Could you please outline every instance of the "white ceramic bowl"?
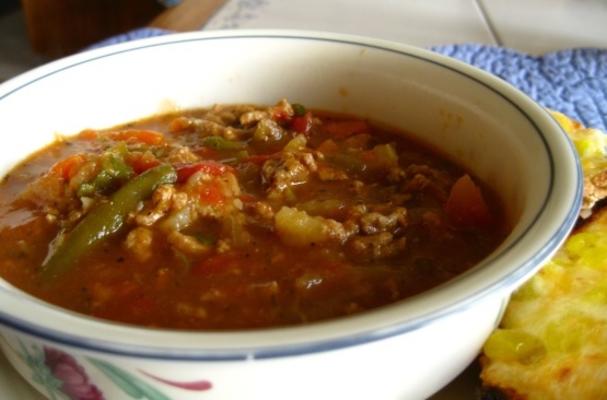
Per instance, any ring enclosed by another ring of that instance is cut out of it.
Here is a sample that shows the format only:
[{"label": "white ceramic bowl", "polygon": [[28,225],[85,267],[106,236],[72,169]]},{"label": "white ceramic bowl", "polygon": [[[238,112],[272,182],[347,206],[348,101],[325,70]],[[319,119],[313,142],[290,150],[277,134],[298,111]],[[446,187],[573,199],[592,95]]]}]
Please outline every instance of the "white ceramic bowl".
[{"label": "white ceramic bowl", "polygon": [[4,173],[25,156],[53,140],[55,134],[73,134],[84,128],[104,128],[160,112],[225,103],[272,103],[283,97],[317,108],[352,113],[405,129],[420,139],[442,149],[494,187],[503,198],[514,229],[502,245],[474,269],[448,283],[416,297],[352,317],[298,327],[227,333],[184,332],[142,329],[84,317],[41,302],[0,280],[0,342],[8,359],[27,380],[52,399],[59,392],[101,394],[107,399],[229,399],[252,398],[277,399],[343,398],[354,399],[415,399],[428,397],[458,374],[474,357],[497,322],[509,294],[528,277],[555,251],[575,222],[581,199],[581,171],[570,142],[545,110],[501,80],[472,67],[425,50],[379,40],[333,34],[284,31],[222,31],[167,36],[108,47],[65,58],[22,75],[0,86],[0,119],[3,132],[0,149],[0,172]]}]

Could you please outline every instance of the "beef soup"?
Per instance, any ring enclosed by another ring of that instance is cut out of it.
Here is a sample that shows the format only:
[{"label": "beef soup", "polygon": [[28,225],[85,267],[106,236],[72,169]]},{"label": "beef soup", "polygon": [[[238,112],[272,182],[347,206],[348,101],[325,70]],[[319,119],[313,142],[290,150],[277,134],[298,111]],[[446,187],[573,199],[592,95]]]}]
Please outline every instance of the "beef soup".
[{"label": "beef soup", "polygon": [[448,159],[400,134],[355,117],[308,110],[303,106],[282,100],[274,106],[224,105],[184,113],[163,115],[104,131],[87,130],[57,142],[29,157],[4,177],[0,190],[0,273],[7,281],[42,300],[91,316],[143,326],[195,330],[233,330],[301,324],[361,312],[420,293],[461,274],[492,252],[510,231],[498,199],[487,186]]}]

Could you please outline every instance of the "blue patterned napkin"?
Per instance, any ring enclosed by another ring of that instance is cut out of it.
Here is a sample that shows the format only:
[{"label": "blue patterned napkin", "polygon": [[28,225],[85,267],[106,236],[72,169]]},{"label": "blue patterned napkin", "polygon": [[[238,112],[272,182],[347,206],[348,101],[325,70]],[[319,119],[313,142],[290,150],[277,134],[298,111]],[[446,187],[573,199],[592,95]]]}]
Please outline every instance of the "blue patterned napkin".
[{"label": "blue patterned napkin", "polygon": [[456,45],[436,46],[432,50],[461,60],[495,74],[518,88],[544,106],[561,112],[589,126],[607,131],[607,49],[580,48],[551,52],[538,57],[501,47],[473,44]]},{"label": "blue patterned napkin", "polygon": [[[430,50],[456,58],[492,73],[498,76],[521,90],[543,106],[559,111],[581,122],[585,125],[607,131],[607,49],[580,48],[558,51],[536,56],[501,47],[477,44],[459,44],[455,45],[435,46]],[[91,47],[96,47],[171,33],[168,31],[159,29],[143,28],[107,39]]]}]

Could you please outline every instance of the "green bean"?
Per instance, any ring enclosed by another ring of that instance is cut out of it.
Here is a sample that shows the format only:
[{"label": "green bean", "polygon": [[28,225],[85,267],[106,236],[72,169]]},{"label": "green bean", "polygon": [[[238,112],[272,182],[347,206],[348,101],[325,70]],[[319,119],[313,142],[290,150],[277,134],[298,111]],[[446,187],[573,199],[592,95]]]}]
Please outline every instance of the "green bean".
[{"label": "green bean", "polygon": [[77,195],[80,197],[85,196],[91,196],[95,194],[107,194],[113,190],[118,186],[129,180],[134,175],[132,168],[125,162],[121,156],[109,152],[103,155],[101,165],[102,169],[92,181],[81,184],[77,191]]},{"label": "green bean", "polygon": [[50,282],[73,267],[77,260],[93,248],[106,240],[122,228],[129,213],[136,210],[139,203],[149,197],[159,185],[176,182],[177,174],[171,165],[160,165],[145,172],[126,183],[107,200],[99,203],[85,216],[57,247],[55,251],[51,251],[43,263],[40,275],[43,281]]}]

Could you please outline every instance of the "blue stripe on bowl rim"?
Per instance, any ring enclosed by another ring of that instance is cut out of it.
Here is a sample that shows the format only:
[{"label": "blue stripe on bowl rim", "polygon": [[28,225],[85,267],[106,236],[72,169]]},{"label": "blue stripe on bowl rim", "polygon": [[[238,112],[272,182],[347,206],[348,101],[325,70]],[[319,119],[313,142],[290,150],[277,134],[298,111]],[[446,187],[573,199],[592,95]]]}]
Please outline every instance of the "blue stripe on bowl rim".
[{"label": "blue stripe on bowl rim", "polygon": [[[582,200],[583,184],[581,165],[576,155],[576,175],[577,183],[573,200],[565,219],[541,249],[527,259],[514,271],[505,277],[473,293],[456,303],[413,320],[378,330],[362,332],[353,335],[307,343],[281,346],[267,346],[260,348],[220,350],[193,348],[181,348],[177,349],[120,344],[110,341],[102,341],[53,330],[20,319],[0,310],[0,323],[10,328],[41,339],[80,349],[121,356],[159,360],[184,361],[229,361],[279,358],[316,353],[345,348],[388,338],[416,330],[454,312],[465,310],[473,306],[475,301],[495,291],[512,286],[533,271],[539,263],[553,253],[567,236],[577,219]],[[374,49],[420,60],[449,70],[465,77],[488,89],[502,98],[521,113],[534,128],[546,149],[549,160],[550,177],[549,188],[541,208],[517,239],[499,253],[479,264],[479,268],[490,261],[496,260],[522,240],[544,212],[545,206],[554,189],[554,159],[546,139],[532,117],[521,108],[517,102],[484,81],[457,68],[408,51],[401,44],[393,43],[384,45],[367,43],[365,39],[354,36],[328,34],[335,37],[307,36],[302,34],[278,33],[256,33],[242,34],[226,31],[226,36],[218,35],[190,37],[186,34],[163,35],[164,40],[157,42],[153,39],[144,39],[131,42],[136,43],[141,42],[140,46],[123,49],[118,44],[116,51],[108,52],[66,65],[37,77],[14,88],[0,97],[1,101],[16,92],[42,79],[79,65],[119,54],[153,47],[200,41],[244,39],[281,39],[330,42]],[[571,153],[577,154],[571,140],[567,139]],[[455,65],[470,69],[470,66],[459,61],[454,61]],[[431,57],[446,58],[424,49]],[[141,330],[141,335],[145,334],[145,328],[134,328]],[[480,71],[482,77],[490,74]],[[6,288],[0,287],[0,291],[8,292]],[[269,329],[255,332],[273,332]],[[106,51],[114,46],[99,49]],[[174,334],[180,331],[166,331]]]}]

